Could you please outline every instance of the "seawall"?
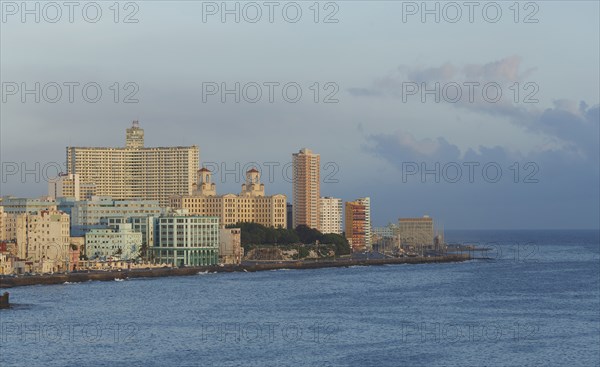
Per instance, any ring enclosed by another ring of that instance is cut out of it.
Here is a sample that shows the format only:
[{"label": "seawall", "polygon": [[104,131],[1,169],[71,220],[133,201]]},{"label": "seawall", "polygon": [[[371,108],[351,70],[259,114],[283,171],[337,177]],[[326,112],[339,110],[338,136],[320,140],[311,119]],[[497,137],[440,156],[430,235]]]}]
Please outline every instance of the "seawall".
[{"label": "seawall", "polygon": [[4,276],[0,277],[0,288],[8,288],[31,285],[46,285],[92,281],[112,281],[116,279],[162,277],[173,276],[184,276],[195,275],[201,272],[251,272],[284,269],[311,269],[335,267],[366,266],[393,264],[417,264],[438,263],[459,262],[472,259],[468,254],[458,254],[434,257],[412,257],[377,259],[354,259],[310,261],[299,261],[275,263],[271,262],[236,265],[195,267],[171,268],[160,268],[135,270],[78,272],[63,274],[52,274],[29,276]]}]

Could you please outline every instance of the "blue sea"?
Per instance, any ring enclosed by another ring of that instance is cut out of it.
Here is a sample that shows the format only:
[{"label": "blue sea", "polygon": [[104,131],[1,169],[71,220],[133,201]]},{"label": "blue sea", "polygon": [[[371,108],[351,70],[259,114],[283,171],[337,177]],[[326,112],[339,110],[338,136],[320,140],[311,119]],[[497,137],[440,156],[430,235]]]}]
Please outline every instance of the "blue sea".
[{"label": "blue sea", "polygon": [[250,273],[199,274],[195,276],[26,287],[9,289],[14,308],[0,311],[0,366],[325,366],[598,366],[600,361],[600,243],[598,231],[446,231],[446,240],[451,243],[475,244],[488,247],[490,260],[474,260],[462,263],[359,267],[306,270],[285,270]]}]

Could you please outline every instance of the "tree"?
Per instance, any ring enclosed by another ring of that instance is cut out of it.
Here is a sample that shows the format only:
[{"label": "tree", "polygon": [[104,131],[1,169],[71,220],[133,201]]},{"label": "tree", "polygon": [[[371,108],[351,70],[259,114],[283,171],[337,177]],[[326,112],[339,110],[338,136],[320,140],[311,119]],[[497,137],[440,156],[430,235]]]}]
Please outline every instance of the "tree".
[{"label": "tree", "polygon": [[305,225],[300,225],[295,229],[276,228],[272,227],[266,227],[257,223],[245,222],[226,226],[229,228],[241,228],[241,243],[247,253],[250,249],[252,245],[287,245],[300,243],[307,244],[313,244],[317,241],[323,244],[330,244],[334,246],[336,255],[343,255],[351,253],[350,245],[344,236],[336,234],[323,234],[316,229],[310,228]]},{"label": "tree", "polygon": [[321,239],[322,237],[323,236],[321,232],[315,229],[309,227],[305,225],[298,225],[295,230],[301,242],[305,244],[315,243],[316,241]]},{"label": "tree", "polygon": [[348,241],[344,236],[337,234],[329,233],[331,234],[326,234],[322,236],[321,241],[324,244],[331,244],[335,246],[336,255],[346,255],[351,253],[351,249],[350,245]]}]

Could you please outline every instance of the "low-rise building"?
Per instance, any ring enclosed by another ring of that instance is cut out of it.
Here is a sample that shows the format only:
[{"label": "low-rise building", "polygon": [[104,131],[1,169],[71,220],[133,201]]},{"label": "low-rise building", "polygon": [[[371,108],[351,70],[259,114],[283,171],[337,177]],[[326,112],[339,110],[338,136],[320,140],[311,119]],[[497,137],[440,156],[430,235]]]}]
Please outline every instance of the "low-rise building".
[{"label": "low-rise building", "polygon": [[138,232],[133,231],[131,224],[119,224],[111,228],[93,229],[85,234],[85,244],[86,256],[90,259],[103,259],[114,258],[124,260],[131,260],[139,258],[142,242],[142,234]]},{"label": "low-rise building", "polygon": [[98,229],[106,228],[106,224],[102,223],[103,219],[111,218],[119,223],[124,223],[133,217],[159,216],[162,212],[161,208],[158,201],[150,200],[114,200],[110,197],[101,197],[97,196],[90,200],[80,201],[70,204],[66,201],[65,205],[71,206],[71,231],[73,236],[82,236],[88,231],[95,228]]},{"label": "low-rise building", "polygon": [[81,258],[85,253],[85,236],[79,237],[70,237],[70,249],[69,270],[74,271],[80,269],[79,263]]},{"label": "low-rise building", "polygon": [[17,259],[31,264],[31,268],[37,272],[49,272],[66,271],[69,253],[69,215],[54,209],[32,212],[26,211],[27,203],[20,209],[8,214],[4,218],[4,239],[13,243],[11,252]]},{"label": "low-rise building", "polygon": [[61,272],[67,270],[69,257],[70,241],[69,216],[65,213],[55,210],[43,210],[34,214],[27,214],[27,254],[26,259],[34,263],[34,267],[40,272]]},{"label": "low-rise building", "polygon": [[13,263],[14,259],[12,255],[11,255],[7,252],[0,251],[0,275],[4,275],[13,274],[14,270],[14,265]]},{"label": "low-rise building", "polygon": [[378,251],[383,252],[397,252],[400,248],[399,232],[399,228],[397,224],[391,223],[383,227],[372,227],[372,241],[374,248],[377,244]]},{"label": "low-rise building", "polygon": [[169,264],[176,266],[205,266],[218,264],[219,242],[220,230],[219,217],[199,216],[167,215],[157,218],[155,241],[152,251],[155,261],[160,263]]},{"label": "low-rise building", "polygon": [[27,255],[27,223],[28,213],[21,213],[19,214],[7,214],[4,219],[4,227],[5,229],[4,240],[10,241],[15,243],[15,256],[21,259],[26,259]]},{"label": "low-rise building", "polygon": [[243,256],[243,249],[241,245],[241,229],[237,228],[224,228],[220,230],[219,255],[220,263],[227,264],[240,264]]},{"label": "low-rise building", "polygon": [[0,242],[0,275],[6,275],[14,273],[14,266],[13,261],[14,263],[15,257],[11,253],[8,248],[7,243],[3,242]]},{"label": "low-rise building", "polygon": [[38,212],[44,210],[57,210],[57,204],[55,200],[49,197],[31,198],[20,198],[8,196],[4,196],[0,202],[0,204],[3,208],[3,212],[10,214],[18,214]]},{"label": "low-rise building", "polygon": [[409,251],[416,251],[421,252],[429,249],[433,249],[434,245],[434,219],[426,215],[420,218],[399,218],[399,235],[402,248]]}]

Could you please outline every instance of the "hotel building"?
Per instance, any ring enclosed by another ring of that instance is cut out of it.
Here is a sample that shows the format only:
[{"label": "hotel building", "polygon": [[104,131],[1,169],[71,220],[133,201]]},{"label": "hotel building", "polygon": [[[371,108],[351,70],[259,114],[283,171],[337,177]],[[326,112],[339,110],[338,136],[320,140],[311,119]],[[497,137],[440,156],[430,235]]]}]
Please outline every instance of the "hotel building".
[{"label": "hotel building", "polygon": [[311,150],[305,148],[293,154],[293,222],[294,229],[299,225],[305,225],[316,230],[319,226],[320,179],[320,155],[312,152]]},{"label": "hotel building", "polygon": [[67,147],[67,175],[78,175],[81,185],[94,185],[95,194],[101,196],[110,196],[117,200],[122,200],[138,198],[159,201],[160,205],[164,206],[168,204],[170,195],[188,195],[192,193],[196,170],[199,165],[199,150],[197,146],[159,147],[144,147],[144,132],[139,126],[138,122],[134,121],[132,127],[127,129],[125,147]]},{"label": "hotel building", "polygon": [[285,228],[287,224],[286,196],[281,194],[270,196],[265,196],[264,184],[260,183],[260,171],[251,168],[246,174],[246,180],[239,195],[231,194],[217,195],[216,186],[211,180],[211,172],[205,168],[198,170],[198,183],[193,195],[186,196],[180,195],[171,197],[170,207],[176,210],[182,209],[191,215],[218,217],[223,226],[244,222],[251,222],[260,224],[268,227]]},{"label": "hotel building", "polygon": [[320,199],[319,212],[320,210],[319,219],[319,231],[324,234],[329,233],[342,234],[343,228],[342,216],[343,210],[342,199],[330,197],[322,197]]}]

